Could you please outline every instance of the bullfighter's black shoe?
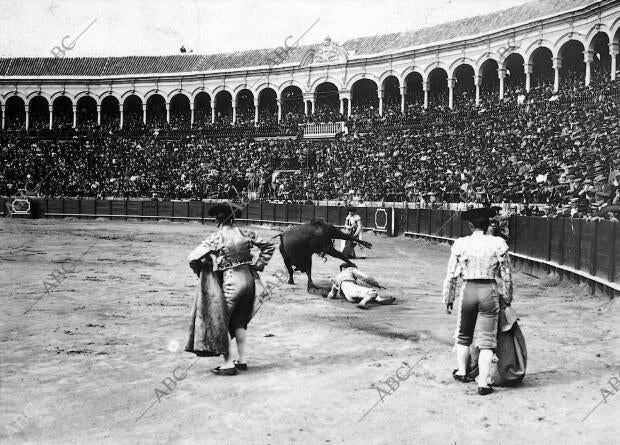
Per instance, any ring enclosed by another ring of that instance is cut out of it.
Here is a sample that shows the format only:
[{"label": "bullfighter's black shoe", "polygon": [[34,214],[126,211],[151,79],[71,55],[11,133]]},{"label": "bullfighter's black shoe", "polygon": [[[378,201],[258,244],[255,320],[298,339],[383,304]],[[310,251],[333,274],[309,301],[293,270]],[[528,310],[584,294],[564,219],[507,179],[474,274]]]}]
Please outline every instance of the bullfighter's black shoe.
[{"label": "bullfighter's black shoe", "polygon": [[468,372],[464,375],[458,375],[455,373],[459,370],[455,369],[452,374],[454,379],[460,382],[465,383],[473,382],[475,380],[468,376]]},{"label": "bullfighter's black shoe", "polygon": [[221,368],[219,365],[218,367],[211,369],[211,372],[217,375],[226,376],[230,376],[235,375],[239,372],[238,371],[236,367],[230,368]]},{"label": "bullfighter's black shoe", "polygon": [[478,394],[482,396],[488,395],[494,392],[493,388],[489,387],[478,387]]}]

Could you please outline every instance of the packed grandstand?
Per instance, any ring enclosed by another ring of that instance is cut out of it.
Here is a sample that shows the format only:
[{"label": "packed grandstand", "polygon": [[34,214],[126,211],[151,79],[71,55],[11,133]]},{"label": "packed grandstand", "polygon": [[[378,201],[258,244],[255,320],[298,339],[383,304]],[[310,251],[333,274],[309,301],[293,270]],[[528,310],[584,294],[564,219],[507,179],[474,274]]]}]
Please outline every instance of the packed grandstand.
[{"label": "packed grandstand", "polygon": [[[414,205],[438,207],[457,202],[519,204],[521,213],[616,219],[613,212],[620,208],[620,82],[616,76],[620,27],[617,1],[545,1],[526,4],[508,11],[414,32],[355,39],[338,46],[328,38],[321,44],[295,48],[278,69],[286,76],[291,64],[311,73],[331,66],[355,71],[356,58],[377,59],[377,65],[385,65],[385,53],[398,57],[409,48],[435,48],[434,42],[451,38],[453,47],[470,44],[479,55],[417,69],[418,63],[399,73],[353,75],[341,85],[318,73],[316,81],[282,83],[275,87],[262,78],[269,50],[210,56],[186,55],[154,58],[0,59],[0,93],[2,109],[0,196],[14,196],[19,189],[42,182],[35,193],[49,197],[184,199],[265,199],[306,202],[319,200],[408,202]],[[245,66],[257,66],[256,81],[265,87],[205,87],[204,72],[216,83],[220,70],[235,70]],[[336,137],[309,139],[303,136],[308,124],[344,122]],[[550,16],[550,28],[583,18],[583,31],[554,30],[560,37],[548,46],[541,18]],[[488,53],[477,48],[482,44],[472,37],[474,29],[504,42],[508,28],[513,42]],[[169,91],[159,85],[127,86],[129,80],[160,72],[171,73]],[[50,75],[50,85],[66,76],[69,89],[45,91],[37,79]],[[81,90],[99,81],[101,93],[84,94]],[[203,87],[188,88],[180,73]],[[108,77],[124,82],[124,87],[114,87]],[[541,29],[536,37],[527,33],[537,27]],[[518,32],[528,35],[517,41]]]}]

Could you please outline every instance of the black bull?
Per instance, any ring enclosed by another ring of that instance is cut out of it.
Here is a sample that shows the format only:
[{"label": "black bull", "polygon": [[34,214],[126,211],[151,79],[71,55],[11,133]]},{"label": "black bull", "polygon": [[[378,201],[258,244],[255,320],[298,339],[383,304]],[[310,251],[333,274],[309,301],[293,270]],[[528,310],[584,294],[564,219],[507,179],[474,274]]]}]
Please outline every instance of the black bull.
[{"label": "black bull", "polygon": [[311,222],[296,226],[291,228],[280,235],[281,240],[279,248],[289,275],[288,284],[294,284],[293,277],[293,268],[307,274],[308,280],[307,291],[319,289],[313,283],[311,278],[312,260],[312,255],[317,254],[322,256],[327,255],[340,259],[350,265],[356,266],[339,251],[334,248],[334,239],[353,241],[367,248],[371,248],[372,244],[359,239],[343,232],[331,224],[320,221]]}]

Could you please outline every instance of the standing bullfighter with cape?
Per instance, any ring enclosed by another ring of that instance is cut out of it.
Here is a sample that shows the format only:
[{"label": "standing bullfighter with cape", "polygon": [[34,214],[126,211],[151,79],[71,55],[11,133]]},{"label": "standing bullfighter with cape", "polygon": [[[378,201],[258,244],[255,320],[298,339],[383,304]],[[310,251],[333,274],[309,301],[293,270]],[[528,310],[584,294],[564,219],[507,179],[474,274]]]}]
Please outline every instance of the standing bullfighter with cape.
[{"label": "standing bullfighter with cape", "polygon": [[[344,232],[356,238],[361,239],[362,233],[362,223],[360,215],[357,214],[357,209],[353,207],[349,207],[347,210],[348,214],[345,220]],[[357,257],[355,252],[356,242],[351,240],[346,240],[342,249],[343,254],[349,259],[356,259]],[[359,258],[365,258],[363,255]]]},{"label": "standing bullfighter with cape", "polygon": [[[191,315],[190,334],[185,350],[201,356],[224,355],[224,363],[211,371],[218,375],[235,375],[239,369],[246,370],[245,352],[246,332],[247,326],[265,296],[263,287],[257,272],[264,270],[275,250],[272,243],[259,239],[255,232],[244,232],[234,225],[234,217],[241,217],[241,210],[230,204],[219,204],[209,210],[209,216],[214,216],[218,225],[218,229],[189,254],[190,266],[200,279],[200,284]],[[233,361],[231,351],[231,338],[236,340],[239,360]],[[260,252],[258,259],[254,262],[251,247],[259,248]]]},{"label": "standing bullfighter with cape", "polygon": [[468,382],[468,367],[470,359],[470,344],[479,349],[478,364],[479,371],[478,384],[478,393],[484,396],[492,393],[493,389],[489,385],[489,377],[493,358],[497,345],[497,337],[500,307],[500,298],[505,306],[511,305],[513,293],[512,276],[507,244],[502,238],[486,235],[492,217],[496,216],[496,210],[489,208],[476,208],[463,213],[461,218],[471,224],[472,235],[457,239],[453,244],[443,291],[443,299],[447,312],[451,313],[457,292],[458,279],[464,280],[457,302],[457,325],[455,333],[456,342],[457,368],[453,373],[454,378],[461,382]]}]

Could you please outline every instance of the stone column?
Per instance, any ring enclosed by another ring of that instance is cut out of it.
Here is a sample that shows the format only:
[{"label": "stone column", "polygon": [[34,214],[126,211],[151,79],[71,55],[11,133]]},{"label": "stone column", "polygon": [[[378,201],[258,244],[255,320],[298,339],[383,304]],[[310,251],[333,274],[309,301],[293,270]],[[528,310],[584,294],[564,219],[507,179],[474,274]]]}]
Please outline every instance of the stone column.
[{"label": "stone column", "polygon": [[312,100],[311,103],[311,109],[313,115],[315,112],[315,100]]},{"label": "stone column", "polygon": [[620,47],[619,43],[614,42],[609,44],[609,48],[611,57],[611,80],[614,81],[616,80],[617,62],[617,57],[620,51]]},{"label": "stone column", "polygon": [[28,131],[29,129],[29,105],[27,104],[25,104],[25,130]]},{"label": "stone column", "polygon": [[277,100],[276,102],[277,106],[277,122],[280,123],[282,118],[282,105],[281,100]]},{"label": "stone column", "polygon": [[526,92],[529,92],[531,88],[531,75],[533,72],[533,65],[528,63],[524,65],[525,76],[525,86]]},{"label": "stone column", "polygon": [[5,127],[5,104],[0,104],[0,107],[2,115],[1,121],[1,125],[0,129],[4,129]]},{"label": "stone column", "polygon": [[[341,114],[345,115],[347,118],[351,115],[352,111],[351,94],[349,90],[346,91],[342,92],[341,91],[340,97],[342,112]],[[347,104],[345,108],[344,104],[344,100],[347,100]]]},{"label": "stone column", "polygon": [[315,97],[314,99],[314,94],[311,93],[307,95],[304,95],[304,108],[306,115],[311,115],[314,111],[314,107],[315,107],[314,103]]},{"label": "stone column", "polygon": [[169,125],[170,123],[170,102],[166,102],[165,104],[166,110],[166,121]]},{"label": "stone column", "polygon": [[584,51],[583,54],[584,54],[585,68],[585,86],[589,86],[591,82],[591,64],[593,61],[594,52],[592,51]]},{"label": "stone column", "polygon": [[424,108],[427,109],[429,104],[429,95],[430,83],[429,81],[425,81],[424,83],[423,81],[424,100]]},{"label": "stone column", "polygon": [[232,101],[232,124],[236,124],[237,110],[237,103],[236,99]]},{"label": "stone column", "polygon": [[383,95],[384,91],[382,90],[378,90],[379,109],[379,115],[382,116],[383,116]]},{"label": "stone column", "polygon": [[259,102],[258,98],[255,98],[254,101],[255,112],[254,113],[254,124],[256,125],[258,124],[259,116]]},{"label": "stone column", "polygon": [[452,109],[454,105],[454,89],[456,82],[457,81],[453,78],[447,78],[447,83],[449,91],[449,108]]},{"label": "stone column", "polygon": [[501,67],[498,71],[499,83],[500,83],[499,88],[499,99],[502,100],[504,99],[505,87],[506,69],[502,68]]},{"label": "stone column", "polygon": [[214,124],[215,122],[216,110],[216,96],[213,97],[213,98],[211,110],[211,124]]},{"label": "stone column", "polygon": [[554,92],[558,92],[559,90],[560,76],[560,70],[562,66],[562,59],[561,57],[557,57],[552,59],[553,60],[554,78]]},{"label": "stone column", "polygon": [[48,105],[49,113],[49,129],[51,130],[53,126],[53,105]]},{"label": "stone column", "polygon": [[146,124],[147,120],[147,107],[146,103],[143,103],[143,124],[147,125]]},{"label": "stone column", "polygon": [[96,105],[97,113],[97,125],[101,126],[101,105],[99,104]]},{"label": "stone column", "polygon": [[340,100],[340,104],[339,113],[342,115],[344,115],[344,102],[345,98],[343,97],[341,97]]},{"label": "stone column", "polygon": [[73,120],[72,127],[75,129],[77,125],[77,105],[75,104],[74,103],[72,107],[73,111]]},{"label": "stone column", "polygon": [[195,122],[195,108],[193,103],[190,103],[190,126],[193,126]]},{"label": "stone column", "polygon": [[482,81],[482,76],[480,75],[476,75],[478,76],[474,76],[474,81],[476,92],[476,97],[475,102],[476,100],[476,105],[479,105],[480,103],[480,88]]},{"label": "stone column", "polygon": [[402,86],[400,87],[401,101],[401,113],[404,114],[406,105],[405,98],[407,90],[407,88],[406,86]]},{"label": "stone column", "polygon": [[124,114],[123,105],[121,104],[119,108],[120,114],[119,128],[122,129],[124,125]]}]

